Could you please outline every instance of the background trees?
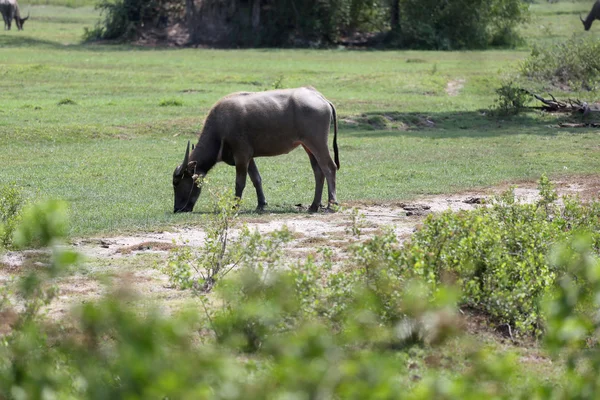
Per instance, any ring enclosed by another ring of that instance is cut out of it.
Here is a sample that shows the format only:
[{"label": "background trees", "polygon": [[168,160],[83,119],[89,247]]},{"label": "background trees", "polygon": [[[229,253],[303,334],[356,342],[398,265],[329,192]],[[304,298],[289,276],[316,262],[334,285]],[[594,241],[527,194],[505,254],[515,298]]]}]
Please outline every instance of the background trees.
[{"label": "background trees", "polygon": [[101,0],[98,6],[104,13],[104,18],[92,37],[111,38],[134,36],[142,30],[162,28],[177,21],[185,21],[191,44],[205,44],[229,47],[274,46],[324,46],[340,43],[358,43],[362,45],[428,49],[471,49],[499,45],[508,46],[516,44],[519,40],[516,27],[527,20],[528,14],[527,4],[520,0],[154,0],[143,2],[136,0]]}]

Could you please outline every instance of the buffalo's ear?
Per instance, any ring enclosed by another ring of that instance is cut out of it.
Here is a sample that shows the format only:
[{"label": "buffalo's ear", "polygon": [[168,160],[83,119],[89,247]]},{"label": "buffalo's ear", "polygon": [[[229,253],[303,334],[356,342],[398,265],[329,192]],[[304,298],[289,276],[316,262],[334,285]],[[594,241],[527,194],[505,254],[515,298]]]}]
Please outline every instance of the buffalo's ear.
[{"label": "buffalo's ear", "polygon": [[193,175],[195,174],[195,171],[197,163],[196,161],[192,161],[187,164],[187,170],[188,174]]}]

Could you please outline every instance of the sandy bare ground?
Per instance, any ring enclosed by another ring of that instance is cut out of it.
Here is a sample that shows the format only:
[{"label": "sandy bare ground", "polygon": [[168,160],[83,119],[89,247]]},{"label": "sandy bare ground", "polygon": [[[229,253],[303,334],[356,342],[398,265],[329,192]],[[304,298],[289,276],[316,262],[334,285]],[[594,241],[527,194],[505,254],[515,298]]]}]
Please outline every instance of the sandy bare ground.
[{"label": "sandy bare ground", "polygon": [[[80,238],[72,240],[69,246],[85,256],[86,262],[80,266],[81,271],[61,280],[59,297],[49,311],[51,315],[58,317],[67,312],[72,306],[100,296],[106,290],[103,282],[125,285],[168,308],[177,307],[181,302],[190,300],[190,294],[170,287],[167,278],[160,270],[160,266],[165,264],[171,249],[178,246],[201,246],[204,242],[206,235],[202,227],[175,227],[167,231],[139,233],[128,236]],[[366,240],[386,227],[391,227],[401,240],[407,239],[426,215],[447,210],[467,210],[479,207],[482,200],[506,190],[509,185],[449,195],[429,196],[410,202],[347,203],[339,213],[297,214],[286,216],[266,213],[244,220],[249,228],[264,233],[272,232],[286,226],[293,234],[293,239],[286,248],[286,258],[302,260],[309,254],[316,254],[319,248],[325,246],[333,248],[337,259],[345,259],[348,255],[348,247],[359,240]],[[40,251],[6,252],[0,259],[0,285],[26,268],[44,268],[44,261]],[[572,179],[554,182],[560,194],[578,194],[583,200],[598,199],[600,192],[600,180],[597,176]],[[522,202],[534,202],[538,197],[537,183],[527,182],[516,185],[515,194]],[[360,238],[351,234],[353,208],[359,211]]]},{"label": "sandy bare ground", "polygon": [[461,78],[461,79],[452,80],[447,83],[446,89],[446,93],[450,96],[457,96],[463,88],[466,81],[464,81],[466,80]]}]

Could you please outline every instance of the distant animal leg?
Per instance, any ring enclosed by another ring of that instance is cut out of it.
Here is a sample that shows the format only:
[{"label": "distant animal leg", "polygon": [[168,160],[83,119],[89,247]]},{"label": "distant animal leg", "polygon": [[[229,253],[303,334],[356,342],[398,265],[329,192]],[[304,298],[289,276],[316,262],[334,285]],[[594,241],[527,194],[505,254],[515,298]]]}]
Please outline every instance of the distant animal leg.
[{"label": "distant animal leg", "polygon": [[262,186],[262,180],[255,162],[254,159],[251,159],[248,166],[248,174],[256,190],[258,203],[256,211],[263,211],[265,206],[267,205]]},{"label": "distant animal leg", "polygon": [[315,179],[315,189],[314,200],[309,208],[309,212],[317,212],[321,204],[322,195],[325,177],[316,159],[313,155],[308,148],[304,147],[309,157],[310,162],[312,167]]}]

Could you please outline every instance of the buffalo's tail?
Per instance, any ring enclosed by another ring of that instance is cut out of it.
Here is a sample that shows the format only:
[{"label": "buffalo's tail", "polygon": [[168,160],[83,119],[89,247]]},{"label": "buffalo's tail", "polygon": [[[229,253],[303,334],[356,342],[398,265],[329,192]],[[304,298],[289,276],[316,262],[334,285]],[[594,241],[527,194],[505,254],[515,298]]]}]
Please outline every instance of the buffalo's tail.
[{"label": "buffalo's tail", "polygon": [[337,142],[337,134],[338,130],[337,117],[336,110],[334,106],[331,102],[328,101],[329,104],[332,110],[333,121],[334,127],[334,137],[333,142],[334,156],[334,160],[338,170],[340,169],[339,152]]}]

